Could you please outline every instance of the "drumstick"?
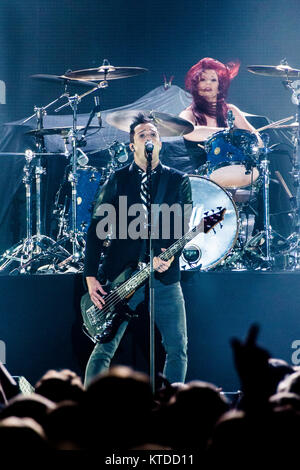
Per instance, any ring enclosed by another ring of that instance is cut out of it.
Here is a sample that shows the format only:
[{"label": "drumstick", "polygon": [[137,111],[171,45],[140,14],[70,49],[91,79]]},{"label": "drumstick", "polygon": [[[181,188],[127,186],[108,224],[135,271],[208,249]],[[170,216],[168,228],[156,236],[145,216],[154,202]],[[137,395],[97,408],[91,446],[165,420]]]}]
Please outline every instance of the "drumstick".
[{"label": "drumstick", "polygon": [[280,172],[279,171],[275,171],[275,173],[279,180],[286,192],[289,198],[292,199],[293,197],[293,196],[287,185],[282,176]]},{"label": "drumstick", "polygon": [[255,132],[260,132],[267,129],[278,126],[279,125],[284,123],[285,122],[294,118],[294,116],[289,116],[291,117],[285,118],[280,120],[267,125],[255,130]]}]

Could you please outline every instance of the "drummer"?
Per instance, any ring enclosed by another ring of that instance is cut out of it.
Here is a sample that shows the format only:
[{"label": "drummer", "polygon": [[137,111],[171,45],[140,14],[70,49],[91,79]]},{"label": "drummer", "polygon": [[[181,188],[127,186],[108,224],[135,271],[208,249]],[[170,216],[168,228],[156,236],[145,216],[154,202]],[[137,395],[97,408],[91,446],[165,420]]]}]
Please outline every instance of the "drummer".
[{"label": "drummer", "polygon": [[262,140],[256,130],[247,120],[241,111],[235,105],[226,103],[226,99],[231,81],[238,73],[240,64],[237,62],[232,62],[225,64],[211,58],[203,58],[190,69],[186,75],[185,84],[186,88],[192,95],[193,99],[192,104],[182,111],[178,116],[193,123],[194,127],[193,132],[185,135],[184,138],[189,141],[198,142],[203,142],[216,132],[221,131],[228,127],[227,122],[227,114],[230,109],[233,114],[235,128],[242,129],[253,133],[257,136],[259,147],[263,146]]}]

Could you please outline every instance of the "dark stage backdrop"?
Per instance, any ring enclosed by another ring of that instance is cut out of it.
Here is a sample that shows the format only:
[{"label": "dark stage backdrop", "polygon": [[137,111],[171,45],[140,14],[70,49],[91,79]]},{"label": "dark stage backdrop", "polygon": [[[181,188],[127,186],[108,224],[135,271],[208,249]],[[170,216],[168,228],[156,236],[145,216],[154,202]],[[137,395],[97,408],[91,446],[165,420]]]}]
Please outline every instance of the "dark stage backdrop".
[{"label": "dark stage backdrop", "polygon": [[[36,82],[29,77],[33,74],[62,74],[68,69],[81,69],[99,66],[105,57],[117,66],[139,66],[149,68],[149,73],[133,78],[114,81],[102,94],[102,103],[105,110],[130,103],[162,83],[164,73],[169,77],[174,74],[174,83],[183,88],[185,72],[202,57],[211,56],[224,62],[237,58],[242,62],[239,76],[233,81],[230,93],[230,100],[247,112],[277,119],[294,113],[295,109],[290,100],[290,94],[284,88],[279,79],[256,76],[247,72],[246,66],[250,64],[278,64],[284,56],[292,67],[300,67],[299,49],[300,45],[299,24],[300,4],[299,0],[226,0],[178,0],[168,1],[154,0],[150,2],[114,0],[109,1],[91,0],[0,0],[0,79],[6,83],[6,104],[1,104],[1,121],[15,120],[31,114],[34,105],[42,106],[57,97],[60,92],[59,85]],[[88,112],[93,102],[89,97],[80,106],[80,113]],[[3,83],[0,87],[0,103],[3,102]]]}]

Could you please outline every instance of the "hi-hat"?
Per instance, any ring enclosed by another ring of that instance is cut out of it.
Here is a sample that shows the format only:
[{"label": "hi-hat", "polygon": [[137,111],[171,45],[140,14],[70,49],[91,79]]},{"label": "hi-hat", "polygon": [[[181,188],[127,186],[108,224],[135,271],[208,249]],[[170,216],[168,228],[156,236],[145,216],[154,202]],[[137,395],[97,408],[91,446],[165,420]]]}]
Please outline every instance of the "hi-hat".
[{"label": "hi-hat", "polygon": [[42,81],[52,82],[56,82],[64,84],[65,83],[68,85],[80,86],[89,87],[95,87],[95,83],[93,82],[85,81],[77,79],[73,79],[64,75],[60,75],[60,76],[56,75],[44,74],[34,74],[36,75],[31,75],[31,78],[36,79]]},{"label": "hi-hat", "polygon": [[111,65],[103,65],[97,68],[85,69],[76,71],[66,72],[65,75],[67,78],[79,80],[89,80],[98,81],[119,79],[123,78],[127,78],[138,75],[149,70],[139,67],[115,67]]},{"label": "hi-hat", "polygon": [[[71,127],[54,127],[52,128],[48,128],[36,129],[28,131],[25,133],[27,134],[35,136],[40,136],[38,137],[49,135],[58,135],[67,136],[71,130],[73,128]],[[77,131],[81,131],[85,129],[85,126],[77,126]],[[89,126],[88,130],[93,129],[99,129],[99,126]]]},{"label": "hi-hat", "polygon": [[286,65],[268,66],[270,65],[253,65],[247,67],[247,70],[252,73],[265,76],[269,76],[283,78],[300,78],[300,70],[298,69],[291,68],[290,66]]},{"label": "hi-hat", "polygon": [[192,132],[194,128],[193,124],[186,120],[170,114],[146,110],[129,109],[131,110],[127,110],[110,113],[105,117],[108,124],[128,133],[130,132],[130,126],[136,116],[141,113],[153,121],[157,128],[160,136],[164,137],[181,136]]}]

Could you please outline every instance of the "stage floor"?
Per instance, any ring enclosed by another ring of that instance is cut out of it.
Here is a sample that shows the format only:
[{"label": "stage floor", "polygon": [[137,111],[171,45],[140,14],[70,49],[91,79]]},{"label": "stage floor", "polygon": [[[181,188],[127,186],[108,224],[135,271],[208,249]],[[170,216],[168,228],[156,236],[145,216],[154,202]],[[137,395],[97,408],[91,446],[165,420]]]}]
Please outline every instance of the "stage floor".
[{"label": "stage floor", "polygon": [[[183,273],[182,284],[186,304],[189,346],[189,360],[187,380],[197,379],[210,381],[228,391],[239,389],[239,381],[234,369],[230,341],[232,337],[245,338],[250,325],[257,322],[261,328],[258,342],[270,351],[272,357],[279,357],[297,365],[300,340],[300,272],[213,272],[201,273]],[[64,275],[0,276],[0,359],[5,363],[12,375],[23,375],[33,384],[50,368],[70,368],[83,376],[85,365],[94,344],[81,332],[81,319],[79,306],[80,298],[84,291],[81,275],[75,274],[62,274]],[[134,334],[130,330],[120,346],[116,360],[140,369],[146,368],[147,358],[141,359],[139,350],[134,341]]]}]

